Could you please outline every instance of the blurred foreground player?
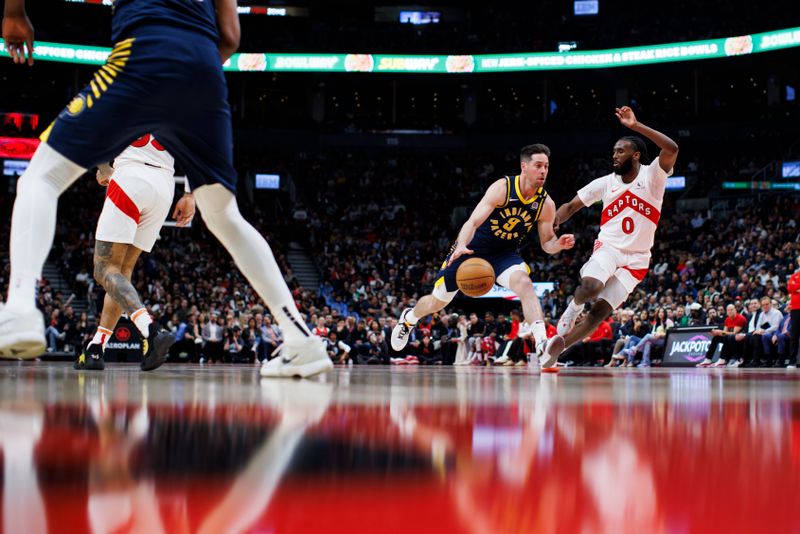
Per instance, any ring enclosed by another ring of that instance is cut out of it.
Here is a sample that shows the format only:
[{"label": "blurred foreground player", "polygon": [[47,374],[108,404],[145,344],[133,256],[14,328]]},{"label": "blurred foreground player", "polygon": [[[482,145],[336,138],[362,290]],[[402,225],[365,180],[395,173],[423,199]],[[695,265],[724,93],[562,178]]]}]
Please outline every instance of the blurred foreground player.
[{"label": "blurred foreground player", "polygon": [[491,185],[459,232],[458,237],[436,278],[432,294],[422,297],[414,308],[405,308],[391,334],[391,346],[396,351],[402,350],[408,342],[409,334],[420,319],[442,309],[451,302],[457,293],[456,274],[459,265],[473,254],[488,261],[497,275],[496,283],[514,292],[520,298],[525,322],[520,327],[518,337],[523,338],[533,335],[537,354],[541,354],[547,339],[542,309],[529,275],[530,270],[520,256],[519,245],[536,226],[542,249],[548,254],[555,254],[575,245],[572,234],[558,237],[554,231],[555,204],[544,189],[549,169],[550,148],[541,144],[534,144],[522,148],[520,155],[521,174],[501,178]]},{"label": "blurred foreground player", "polygon": [[[106,291],[100,321],[96,332],[75,362],[75,369],[100,370],[104,368],[104,350],[122,313],[126,313],[142,335],[144,356],[141,365],[142,370],[153,370],[163,363],[166,355],[156,343],[166,344],[167,348],[175,342],[174,336],[158,336],[159,328],[149,315],[131,281],[132,272],[141,253],[150,252],[167,217],[174,193],[174,159],[152,135],[146,134],[123,151],[114,161],[114,168],[101,164],[96,174],[98,182],[108,189],[95,234],[94,276]],[[194,216],[195,204],[192,194],[187,190],[177,204],[173,215],[179,227],[187,226]]]},{"label": "blurred foreground player", "polygon": [[[235,0],[116,0],[113,7],[112,36],[116,43],[105,64],[41,136],[42,142],[18,184],[10,238],[11,276],[7,305],[0,314],[0,355],[15,358],[34,358],[44,352],[43,320],[34,303],[37,283],[53,240],[58,196],[89,168],[114,158],[130,143],[146,133],[154,134],[187,173],[198,207],[208,228],[225,246],[244,275],[278,319],[286,337],[280,356],[264,364],[260,373],[265,376],[309,376],[332,369],[323,341],[310,333],[299,314],[270,249],[263,237],[241,216],[235,198],[236,175],[232,163],[232,134],[227,88],[221,65],[238,48],[240,32]],[[24,8],[25,0],[5,0],[3,36],[13,61],[32,63],[33,30]]]},{"label": "blurred foreground player", "polygon": [[[638,122],[631,107],[624,106],[614,111],[621,124],[651,140],[661,149],[658,159],[648,164],[645,141],[635,136],[621,137],[613,147],[613,173],[594,180],[580,190],[570,202],[561,206],[556,213],[556,226],[562,224],[580,209],[602,200],[603,204],[599,235],[595,242],[593,254],[581,270],[581,283],[557,325],[558,334],[547,347],[546,356],[553,361],[566,348],[586,337],[619,306],[624,303],[637,284],[644,278],[648,270],[655,233],[663,201],[667,177],[672,174],[678,153],[678,145],[666,135]],[[576,326],[575,321],[584,304],[596,299],[586,319]]]}]

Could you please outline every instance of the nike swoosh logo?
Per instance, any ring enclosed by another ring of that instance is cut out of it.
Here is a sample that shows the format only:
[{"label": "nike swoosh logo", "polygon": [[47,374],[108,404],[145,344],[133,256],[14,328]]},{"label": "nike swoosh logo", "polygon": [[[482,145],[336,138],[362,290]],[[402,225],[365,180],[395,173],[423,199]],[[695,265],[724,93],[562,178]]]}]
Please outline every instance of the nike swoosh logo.
[{"label": "nike swoosh logo", "polygon": [[292,363],[295,358],[296,360],[297,356],[298,355],[296,355],[291,358],[283,357],[282,359],[282,363],[287,364]]},{"label": "nike swoosh logo", "polygon": [[613,189],[612,187],[611,192],[613,193],[617,192],[620,188]]}]

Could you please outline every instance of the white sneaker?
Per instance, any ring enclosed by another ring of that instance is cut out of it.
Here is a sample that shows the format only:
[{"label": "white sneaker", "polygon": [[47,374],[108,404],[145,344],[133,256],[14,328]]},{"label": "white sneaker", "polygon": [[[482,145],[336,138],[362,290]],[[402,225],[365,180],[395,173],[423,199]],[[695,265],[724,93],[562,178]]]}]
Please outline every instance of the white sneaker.
[{"label": "white sneaker", "polygon": [[737,368],[739,367],[741,362],[738,360],[733,360],[726,366],[729,368]]},{"label": "white sneaker", "polygon": [[729,364],[727,364],[726,360],[720,358],[720,359],[716,360],[718,361],[714,363],[709,367],[719,368],[723,368],[727,366]]},{"label": "white sneaker", "polygon": [[43,316],[39,310],[35,308],[24,312],[10,311],[7,306],[0,313],[0,358],[21,359],[32,359],[40,356],[45,353],[46,347]]},{"label": "white sneaker", "polygon": [[300,377],[305,378],[333,370],[333,363],[327,353],[325,344],[322,339],[316,336],[312,336],[295,344],[285,343],[276,348],[274,358],[263,363],[260,372],[261,377]]},{"label": "white sneaker", "polygon": [[407,314],[414,309],[412,308],[407,308],[403,310],[398,321],[398,325],[392,330],[391,337],[391,346],[394,351],[402,351],[408,343],[409,336],[414,327],[415,326],[405,321]]},{"label": "white sneaker", "polygon": [[563,337],[559,335],[556,335],[548,340],[544,345],[545,345],[543,352],[539,357],[539,364],[540,368],[544,368],[555,367],[557,363],[558,357],[565,348],[565,343]]},{"label": "white sneaker", "polygon": [[786,369],[793,369],[791,370],[797,369],[797,365],[793,363],[789,363],[791,364],[787,365]]},{"label": "white sneaker", "polygon": [[572,308],[571,304],[569,304],[557,324],[557,332],[559,336],[566,336],[571,331],[580,312],[581,308],[576,310]]},{"label": "white sneaker", "polygon": [[710,367],[712,363],[711,359],[706,358],[701,362],[697,364],[696,363],[696,367],[701,368]]},{"label": "white sneaker", "polygon": [[509,357],[506,355],[499,357],[494,362],[495,365],[500,365],[504,364],[509,361]]}]

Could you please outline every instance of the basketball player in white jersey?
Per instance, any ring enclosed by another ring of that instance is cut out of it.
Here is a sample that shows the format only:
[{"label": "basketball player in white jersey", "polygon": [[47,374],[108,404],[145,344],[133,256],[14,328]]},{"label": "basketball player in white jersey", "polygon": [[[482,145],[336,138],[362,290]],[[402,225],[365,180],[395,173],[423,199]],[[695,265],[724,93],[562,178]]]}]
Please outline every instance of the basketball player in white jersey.
[{"label": "basketball player in white jersey", "polygon": [[[75,362],[75,369],[100,370],[104,368],[103,351],[121,314],[127,313],[142,335],[144,356],[141,366],[142,370],[151,370],[161,365],[166,357],[166,350],[174,341],[172,334],[161,330],[147,312],[130,280],[134,266],[143,251],[150,252],[167,217],[174,194],[174,159],[152,135],[148,134],[136,140],[115,159],[113,169],[107,165],[101,165],[97,173],[98,182],[109,189],[97,225],[94,258],[94,276],[106,291],[100,322],[93,338]],[[190,224],[195,211],[195,201],[188,189],[176,205],[173,217],[177,219],[177,227]]]},{"label": "basketball player in white jersey", "polygon": [[[647,154],[645,142],[637,136],[623,137],[613,147],[613,173],[596,179],[580,190],[570,202],[559,207],[556,214],[556,226],[562,224],[580,209],[602,200],[603,204],[599,235],[595,242],[593,254],[581,270],[581,283],[557,325],[557,334],[547,346],[544,366],[555,365],[558,355],[567,347],[591,334],[614,310],[626,301],[629,295],[647,273],[655,234],[664,196],[667,177],[672,174],[678,153],[678,145],[666,135],[638,122],[631,107],[624,106],[615,110],[621,124],[651,140],[661,149],[658,158],[649,164],[645,162]],[[595,300],[586,319],[575,327],[575,321],[584,304]]]}]

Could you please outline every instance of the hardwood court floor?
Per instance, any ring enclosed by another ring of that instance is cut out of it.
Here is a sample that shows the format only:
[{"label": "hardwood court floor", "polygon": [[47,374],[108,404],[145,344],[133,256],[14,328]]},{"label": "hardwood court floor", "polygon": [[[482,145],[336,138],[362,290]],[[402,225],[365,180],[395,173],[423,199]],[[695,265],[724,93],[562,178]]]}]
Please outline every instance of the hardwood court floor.
[{"label": "hardwood court floor", "polygon": [[144,374],[137,367],[111,364],[105,372],[76,372],[68,364],[0,362],[0,469],[2,473],[2,532],[258,532],[483,533],[530,532],[800,532],[800,376],[797,371],[686,369],[614,370],[566,370],[554,375],[541,375],[522,368],[342,367],[321,380],[261,380],[254,366],[169,366]]}]

